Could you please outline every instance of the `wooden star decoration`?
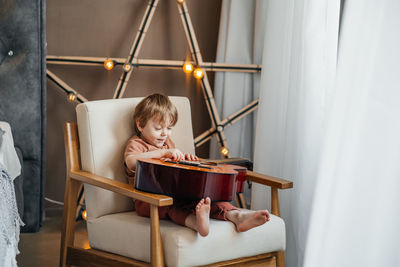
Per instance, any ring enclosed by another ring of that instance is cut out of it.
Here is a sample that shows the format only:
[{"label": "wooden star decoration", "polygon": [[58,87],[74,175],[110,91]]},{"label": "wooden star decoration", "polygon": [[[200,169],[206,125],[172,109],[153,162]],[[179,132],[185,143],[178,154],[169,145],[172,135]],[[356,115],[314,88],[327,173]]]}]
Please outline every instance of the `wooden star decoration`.
[{"label": "wooden star decoration", "polygon": [[[142,44],[149,27],[159,0],[149,0],[148,5],[127,58],[84,57],[60,56],[47,55],[47,64],[84,65],[103,65],[107,69],[111,69],[116,65],[122,66],[122,73],[113,96],[114,99],[122,98],[126,89],[135,67],[164,68],[184,70],[186,72],[193,72],[195,78],[199,79],[212,125],[210,129],[196,137],[194,141],[196,148],[208,141],[215,135],[220,146],[220,152],[225,158],[229,158],[229,151],[224,133],[224,129],[255,110],[258,105],[258,99],[256,99],[241,109],[222,120],[219,115],[209,81],[207,75],[207,71],[261,72],[261,65],[249,64],[245,65],[210,62],[204,62],[199,47],[193,26],[190,17],[185,0],[177,0],[177,5],[185,32],[187,41],[191,52],[192,62],[168,60],[140,59],[138,57]],[[52,72],[47,69],[47,77],[57,85],[57,87],[68,95],[68,100],[75,102],[84,102],[88,101],[87,99]]]}]

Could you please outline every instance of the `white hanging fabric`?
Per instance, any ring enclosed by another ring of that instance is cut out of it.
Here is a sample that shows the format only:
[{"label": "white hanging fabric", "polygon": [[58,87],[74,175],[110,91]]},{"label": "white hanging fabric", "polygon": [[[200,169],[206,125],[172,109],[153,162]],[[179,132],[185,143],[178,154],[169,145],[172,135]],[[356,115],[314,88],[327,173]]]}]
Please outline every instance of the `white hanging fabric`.
[{"label": "white hanging fabric", "polygon": [[[309,220],[319,163],[321,142],[324,131],[327,106],[332,91],[336,68],[337,48],[340,7],[340,1],[318,0],[290,0],[286,1],[268,1],[266,16],[266,26],[263,61],[263,68],[260,85],[260,100],[256,130],[254,161],[256,171],[283,178],[287,178],[294,182],[294,188],[290,190],[285,190],[280,193],[281,209],[281,215],[285,221],[287,234],[287,245],[285,254],[287,266],[302,266],[309,225]],[[268,191],[261,186],[253,183],[252,198],[252,209],[258,209],[265,208],[270,201]]]},{"label": "white hanging fabric", "polygon": [[20,174],[21,166],[14,147],[13,139],[11,133],[11,129],[8,123],[4,122],[0,122],[0,267],[17,267],[16,256],[19,253],[18,246],[20,230],[20,226],[24,225],[19,216],[15,195],[13,180]]},{"label": "white hanging fabric", "polygon": [[20,175],[21,171],[21,165],[16,152],[14,145],[11,128],[8,122],[0,121],[0,162],[6,169],[8,173],[13,180]]},{"label": "white hanging fabric", "polygon": [[378,2],[370,0],[346,1],[341,29],[336,85],[332,99],[332,108],[330,112],[326,134],[324,139],[312,216],[304,266],[400,266],[400,230],[399,191],[400,185],[400,67],[400,33],[400,2],[388,0]]},{"label": "white hanging fabric", "polygon": [[[400,59],[400,36],[397,31],[400,27],[400,3],[393,0],[376,1],[349,0],[345,1],[340,37],[340,45],[338,50],[339,33],[340,1],[316,0],[290,0],[286,1],[265,1],[265,40],[263,44],[263,68],[260,84],[260,100],[256,130],[254,158],[256,170],[274,176],[291,179],[294,183],[294,189],[281,192],[281,206],[287,229],[286,266],[400,266],[399,241],[400,214],[397,207],[400,197],[397,191],[400,186],[400,125],[399,121],[400,107],[400,69],[398,63]],[[264,208],[269,201],[265,190],[253,184],[252,209]],[[230,103],[227,93],[222,106]]]}]

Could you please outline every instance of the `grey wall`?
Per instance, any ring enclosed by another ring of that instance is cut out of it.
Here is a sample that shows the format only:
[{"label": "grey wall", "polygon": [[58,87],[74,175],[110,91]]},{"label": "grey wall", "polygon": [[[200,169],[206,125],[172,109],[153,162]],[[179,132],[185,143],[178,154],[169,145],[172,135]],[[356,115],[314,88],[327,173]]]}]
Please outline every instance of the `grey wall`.
[{"label": "grey wall", "polygon": [[[120,0],[116,1],[102,0],[73,0],[69,1],[61,0],[50,0],[47,4],[47,55],[111,57],[127,57],[147,5],[147,0]],[[154,92],[161,92],[168,95],[186,96],[190,99],[192,107],[192,116],[195,136],[208,129],[211,125],[200,87],[191,76],[186,76],[182,71],[149,69],[144,68],[135,70],[129,83],[124,97],[144,96]],[[75,121],[75,105],[67,102],[65,93],[61,92],[52,82],[48,80],[47,113],[48,117],[47,130],[47,145],[46,196],[59,201],[63,201],[65,173],[65,166],[62,125],[66,121]],[[138,58],[149,59],[160,59],[183,60],[190,57],[190,52],[176,4],[176,0],[160,0]],[[108,72],[102,67],[48,65],[49,69],[90,100],[110,99],[113,95],[122,70],[118,67]],[[220,0],[188,0],[187,3],[204,61],[215,61],[215,56],[219,24]],[[199,156],[208,157],[208,145],[204,145],[195,151]],[[55,205],[46,203],[48,210],[57,209]],[[213,85],[213,74],[208,75]]]}]

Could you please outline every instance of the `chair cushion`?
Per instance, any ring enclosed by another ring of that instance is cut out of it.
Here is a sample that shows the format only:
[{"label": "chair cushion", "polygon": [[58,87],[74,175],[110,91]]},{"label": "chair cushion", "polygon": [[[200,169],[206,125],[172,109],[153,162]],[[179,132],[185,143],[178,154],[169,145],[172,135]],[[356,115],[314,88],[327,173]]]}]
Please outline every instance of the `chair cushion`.
[{"label": "chair cushion", "polygon": [[[134,135],[133,120],[133,113],[136,106],[143,98],[125,98],[123,99],[117,99],[94,101],[86,102],[78,105],[76,109],[79,135],[82,169],[95,174],[127,183],[123,161],[123,154],[126,143],[131,136]],[[88,218],[96,218],[108,214],[133,210],[132,200],[124,196],[89,185],[85,185],[85,201],[87,210]],[[194,147],[190,106],[189,100],[185,97],[170,97],[171,101],[177,108],[179,116],[178,121],[173,130],[171,138],[178,148],[187,153],[194,153]]]},{"label": "chair cushion", "polygon": [[[202,237],[196,232],[186,227],[179,226],[168,220],[160,220],[161,231],[165,260],[166,265],[175,267],[203,265],[236,258],[256,255],[285,249],[285,225],[283,220],[279,217],[271,215],[271,220],[262,226],[254,228],[246,232],[238,233],[231,222],[210,219],[210,234],[206,237]],[[137,259],[142,261],[150,262],[150,219],[136,215],[136,212],[124,212],[122,213],[107,215],[94,219],[87,220],[90,244],[90,247]]]}]

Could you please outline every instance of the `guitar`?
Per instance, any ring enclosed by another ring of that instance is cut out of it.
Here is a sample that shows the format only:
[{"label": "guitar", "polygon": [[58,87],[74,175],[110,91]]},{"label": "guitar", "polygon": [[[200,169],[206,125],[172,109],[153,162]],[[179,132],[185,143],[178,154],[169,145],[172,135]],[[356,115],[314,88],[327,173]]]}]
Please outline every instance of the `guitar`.
[{"label": "guitar", "polygon": [[246,172],[246,168],[241,166],[225,164],[220,164],[210,161],[176,161],[156,159],[143,158],[137,160],[136,173],[136,182],[135,187],[140,190],[152,193],[164,194],[172,197],[176,199],[197,200],[207,197],[210,197],[212,201],[231,201],[234,197],[236,192],[242,192]]}]

